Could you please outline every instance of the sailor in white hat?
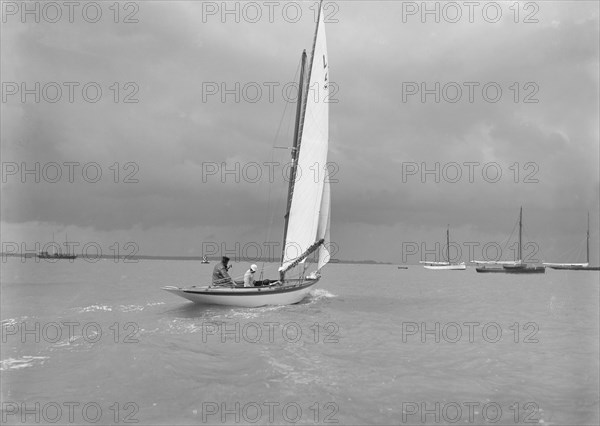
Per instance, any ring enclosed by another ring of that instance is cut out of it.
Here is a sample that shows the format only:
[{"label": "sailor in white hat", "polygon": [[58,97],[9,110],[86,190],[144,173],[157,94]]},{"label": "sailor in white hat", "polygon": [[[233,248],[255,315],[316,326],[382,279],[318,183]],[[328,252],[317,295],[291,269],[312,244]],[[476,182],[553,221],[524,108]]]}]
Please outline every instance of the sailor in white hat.
[{"label": "sailor in white hat", "polygon": [[249,271],[248,269],[244,275],[244,287],[254,287],[255,283],[255,280],[254,275],[257,270],[257,265],[255,264],[251,264]]}]

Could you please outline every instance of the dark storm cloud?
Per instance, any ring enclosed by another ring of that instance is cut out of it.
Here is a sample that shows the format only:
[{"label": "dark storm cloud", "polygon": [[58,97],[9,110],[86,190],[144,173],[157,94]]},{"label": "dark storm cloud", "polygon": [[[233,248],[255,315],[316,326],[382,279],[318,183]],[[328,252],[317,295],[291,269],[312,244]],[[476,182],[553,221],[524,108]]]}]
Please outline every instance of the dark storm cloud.
[{"label": "dark storm cloud", "polygon": [[[539,208],[561,203],[560,198],[575,199],[583,211],[598,204],[597,183],[597,76],[594,72],[598,64],[597,16],[573,16],[560,23],[549,21],[550,11],[538,25],[515,27],[504,21],[503,26],[418,25],[406,26],[388,34],[383,45],[374,44],[359,57],[366,63],[366,73],[346,71],[364,69],[358,64],[349,64],[355,57],[345,55],[339,72],[342,76],[341,86],[359,88],[339,105],[342,134],[337,138],[342,142],[362,140],[364,147],[357,162],[356,149],[340,148],[340,165],[352,164],[354,175],[368,178],[353,186],[340,185],[337,201],[353,207],[340,209],[339,215],[350,220],[387,224],[401,221],[433,225],[445,220],[461,224],[482,222],[464,212],[474,208],[500,219],[504,214],[504,206],[509,202],[513,210],[523,203]],[[437,185],[430,174],[424,183],[419,175],[403,183],[401,171],[402,163],[413,162],[433,168],[437,161],[442,165],[452,162],[495,162],[500,164],[505,178],[514,179],[510,165],[535,162],[537,183],[526,185],[521,180],[534,169],[521,170],[519,185],[491,184],[479,177],[472,185],[464,179],[454,184],[442,181]],[[436,103],[430,94],[422,104],[419,94],[403,102],[402,82],[425,82],[429,89],[436,83],[475,82],[481,87],[488,82],[494,82],[503,88],[503,97],[498,103],[486,102],[476,89],[474,103],[463,101]],[[352,199],[352,188],[366,186],[368,181],[376,184],[367,203]],[[377,39],[377,33],[388,27],[384,24],[368,31],[366,39]],[[534,90],[537,103],[523,103],[523,96]],[[519,81],[519,102],[514,101],[515,92],[509,87]],[[525,82],[532,82],[527,91],[523,91]],[[352,180],[352,175],[340,173],[347,180]]]},{"label": "dark storm cloud", "polygon": [[[541,3],[536,24],[514,23],[507,13],[500,22],[421,23],[419,16],[402,23],[402,2],[340,2],[337,23],[327,24],[331,80],[337,84],[336,103],[331,104],[329,160],[337,165],[332,193],[333,227],[359,225],[372,232],[374,239],[389,232],[388,227],[436,227],[451,223],[482,232],[506,232],[505,217],[515,217],[521,203],[543,230],[573,222],[573,217],[598,208],[598,6],[589,3]],[[93,25],[83,22],[33,25],[10,22],[3,26],[2,62],[3,81],[45,82],[56,81],[98,82],[104,91],[100,102],[21,103],[17,96],[2,105],[2,152],[5,163],[96,162],[105,174],[95,185],[85,181],[31,184],[8,179],[3,185],[2,219],[5,223],[42,222],[89,227],[104,231],[139,227],[150,232],[159,227],[225,226],[242,224],[258,228],[264,226],[267,207],[275,208],[280,221],[286,184],[279,175],[275,187],[214,176],[202,178],[205,164],[223,165],[289,161],[289,152],[270,148],[290,145],[295,104],[284,99],[280,87],[295,80],[301,49],[310,49],[315,23],[306,3],[303,19],[295,25],[276,15],[275,23],[221,22],[220,16],[203,19],[201,3],[140,3],[139,24],[113,24],[109,19]],[[424,83],[430,88],[454,82],[463,89],[462,99],[454,103],[406,95],[406,83]],[[455,183],[405,173],[407,163],[432,168],[454,162],[462,166],[463,178]],[[233,86],[255,83],[264,90],[258,102],[206,94],[207,84]],[[111,84],[118,82],[122,102],[127,81],[135,84],[137,103],[113,102]],[[482,166],[494,162],[501,167],[503,180],[493,184],[481,177]],[[502,98],[494,104],[482,98],[481,87],[491,81],[502,88]],[[137,183],[123,183],[129,162],[135,164]],[[478,163],[474,182],[468,182],[465,162]],[[475,99],[469,103],[465,82],[476,82]],[[276,83],[272,103],[265,83]],[[120,172],[118,184],[113,182],[115,162]],[[533,171],[534,184],[522,182]],[[527,94],[539,102],[525,103]]]}]

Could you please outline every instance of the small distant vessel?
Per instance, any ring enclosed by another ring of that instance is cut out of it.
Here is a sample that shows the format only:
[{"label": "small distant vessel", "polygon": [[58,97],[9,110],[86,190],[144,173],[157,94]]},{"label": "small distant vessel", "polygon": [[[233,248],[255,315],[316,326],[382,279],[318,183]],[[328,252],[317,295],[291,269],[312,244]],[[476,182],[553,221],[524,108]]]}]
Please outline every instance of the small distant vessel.
[{"label": "small distant vessel", "polygon": [[[40,251],[37,255],[38,258],[43,259],[59,259],[72,260],[77,258],[77,255],[69,253],[68,237],[66,236],[65,246],[66,248],[66,253],[57,252],[51,253],[47,251]],[[53,236],[53,243],[54,241],[54,234]]]},{"label": "small distant vessel", "polygon": [[589,266],[589,242],[590,238],[589,223],[589,213],[588,211],[587,223],[586,246],[586,263],[544,263],[542,264],[553,269],[562,270],[589,270],[596,271],[600,270],[600,266]]},{"label": "small distant vessel", "polygon": [[203,256],[202,261],[201,259],[201,264],[208,264],[211,262],[209,261],[208,261],[206,256]]},{"label": "small distant vessel", "polygon": [[[186,287],[166,286],[161,289],[197,303],[245,307],[258,307],[268,305],[285,305],[299,303],[320,280],[322,267],[330,261],[330,253],[326,245],[330,243],[329,235],[330,215],[330,188],[327,170],[319,179],[301,177],[302,171],[309,170],[316,165],[327,165],[329,122],[329,104],[309,95],[309,89],[314,90],[316,85],[316,93],[329,95],[328,64],[322,0],[320,2],[310,64],[306,66],[306,51],[302,53],[294,136],[291,151],[292,156],[283,237],[283,248],[278,280],[268,280],[268,285],[260,287],[237,287],[229,278],[225,284]],[[317,268],[307,275],[307,258],[314,252],[318,252]],[[309,78],[304,77],[306,70]]]},{"label": "small distant vessel", "polygon": [[57,253],[50,253],[47,251],[40,251],[37,255],[38,258],[43,259],[68,259],[72,260],[77,258],[77,255],[73,255]]},{"label": "small distant vessel", "polygon": [[473,263],[484,265],[476,268],[476,272],[483,273],[545,273],[545,266],[530,266],[523,262],[522,257],[522,208],[521,206],[519,217],[519,234],[517,260],[515,261],[473,261]]},{"label": "small distant vessel", "polygon": [[434,262],[420,261],[421,264],[424,264],[424,268],[434,270],[466,270],[466,266],[464,262],[458,263],[451,263],[449,255],[450,254],[449,233],[449,226],[448,226],[446,235],[447,239],[447,245],[446,243],[447,251],[447,262]]},{"label": "small distant vessel", "polygon": [[408,267],[406,266],[399,266],[396,268],[401,269],[408,269]]}]

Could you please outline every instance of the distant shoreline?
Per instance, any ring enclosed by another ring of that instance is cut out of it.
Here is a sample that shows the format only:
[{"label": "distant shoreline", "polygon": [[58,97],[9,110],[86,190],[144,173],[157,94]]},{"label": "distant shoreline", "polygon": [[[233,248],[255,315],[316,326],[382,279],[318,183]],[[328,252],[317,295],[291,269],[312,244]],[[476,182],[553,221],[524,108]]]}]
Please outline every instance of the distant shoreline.
[{"label": "distant shoreline", "polygon": [[[130,261],[139,260],[168,260],[191,261],[203,261],[203,256],[163,256],[141,255],[133,255],[131,256],[123,255],[118,258]],[[371,260],[353,260],[331,259],[329,263],[352,264],[368,264],[393,265],[396,263],[388,262],[383,262]],[[23,254],[19,253],[1,253],[2,258],[7,257],[36,258],[37,254],[27,253]],[[275,263],[280,261],[280,259],[267,259],[241,258],[236,260],[236,262],[271,262]],[[98,256],[94,256],[94,259],[114,259],[114,256],[110,255],[100,255]],[[207,257],[207,260],[214,262],[220,261],[222,257]],[[40,259],[43,260],[69,260],[67,259]],[[78,260],[82,258],[82,256],[78,256]]]}]

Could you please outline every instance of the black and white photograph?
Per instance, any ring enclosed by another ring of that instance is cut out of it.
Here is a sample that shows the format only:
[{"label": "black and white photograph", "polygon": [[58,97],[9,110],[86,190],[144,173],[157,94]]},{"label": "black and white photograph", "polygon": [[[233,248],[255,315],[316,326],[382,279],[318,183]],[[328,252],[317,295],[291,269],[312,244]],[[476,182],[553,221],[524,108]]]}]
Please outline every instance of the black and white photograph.
[{"label": "black and white photograph", "polygon": [[74,0],[1,0],[0,45],[0,258],[0,423],[10,425],[407,425],[600,425],[600,2],[593,0],[405,1],[397,0]]}]

